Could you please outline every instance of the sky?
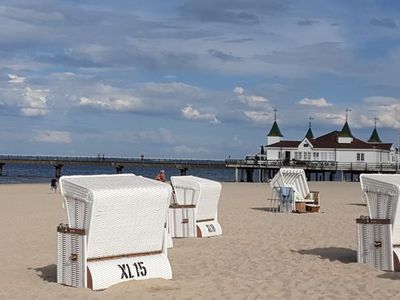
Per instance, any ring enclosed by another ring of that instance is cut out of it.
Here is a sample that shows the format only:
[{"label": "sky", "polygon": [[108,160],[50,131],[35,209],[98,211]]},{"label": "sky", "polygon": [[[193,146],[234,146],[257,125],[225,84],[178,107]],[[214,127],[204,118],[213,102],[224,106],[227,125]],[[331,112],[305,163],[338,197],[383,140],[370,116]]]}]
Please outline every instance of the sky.
[{"label": "sky", "polygon": [[259,152],[274,121],[274,109],[277,109],[277,120],[285,140],[300,140],[305,136],[311,116],[314,135],[318,136],[342,128],[349,107],[348,121],[354,136],[366,140],[371,135],[376,117],[378,130],[382,141],[398,145],[400,132],[400,1],[344,0],[210,0],[126,1],[76,0],[53,1],[12,0],[0,2],[0,139],[0,154],[97,156],[98,152],[106,156],[209,159],[239,158]]}]

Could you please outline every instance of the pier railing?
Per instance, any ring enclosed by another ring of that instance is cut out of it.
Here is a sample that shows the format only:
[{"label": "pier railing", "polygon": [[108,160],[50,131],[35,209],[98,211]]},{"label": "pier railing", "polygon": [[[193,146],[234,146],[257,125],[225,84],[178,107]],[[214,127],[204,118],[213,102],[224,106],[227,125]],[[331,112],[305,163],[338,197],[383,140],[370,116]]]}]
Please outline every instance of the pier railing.
[{"label": "pier railing", "polygon": [[316,171],[320,170],[323,171],[345,171],[368,172],[394,172],[399,171],[399,167],[396,162],[374,163],[359,162],[353,163],[339,163],[335,161],[312,161],[290,160],[267,160],[262,157],[260,158],[252,156],[248,156],[246,159],[240,160],[226,160],[226,166],[232,168],[247,168],[264,169],[262,168],[272,169],[284,167],[290,167]]}]

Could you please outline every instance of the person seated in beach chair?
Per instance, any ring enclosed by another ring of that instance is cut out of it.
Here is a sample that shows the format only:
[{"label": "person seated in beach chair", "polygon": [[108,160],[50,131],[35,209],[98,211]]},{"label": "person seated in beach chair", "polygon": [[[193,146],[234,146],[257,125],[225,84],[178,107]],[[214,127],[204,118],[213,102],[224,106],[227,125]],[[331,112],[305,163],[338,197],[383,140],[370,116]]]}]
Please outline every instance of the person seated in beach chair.
[{"label": "person seated in beach chair", "polygon": [[163,182],[167,181],[166,180],[165,172],[164,170],[160,170],[160,172],[156,175],[155,180]]}]

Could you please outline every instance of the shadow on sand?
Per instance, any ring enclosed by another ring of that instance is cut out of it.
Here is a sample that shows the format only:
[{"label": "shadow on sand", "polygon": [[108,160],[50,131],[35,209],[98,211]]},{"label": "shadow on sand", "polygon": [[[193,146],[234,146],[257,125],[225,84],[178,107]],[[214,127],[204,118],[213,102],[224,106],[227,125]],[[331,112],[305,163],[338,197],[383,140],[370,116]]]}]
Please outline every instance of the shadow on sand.
[{"label": "shadow on sand", "polygon": [[268,212],[276,212],[276,208],[266,207],[253,207],[250,209],[256,210]]},{"label": "shadow on sand", "polygon": [[36,271],[36,274],[45,281],[50,282],[57,282],[57,268],[56,264],[52,264],[46,266],[34,268],[28,268],[28,270],[32,270]]},{"label": "shadow on sand", "polygon": [[377,276],[378,278],[394,280],[400,280],[400,272],[387,272],[383,274]]},{"label": "shadow on sand", "polygon": [[328,248],[319,248],[303,250],[290,250],[293,252],[300,253],[298,254],[305,255],[312,255],[319,256],[319,258],[324,259],[328,259],[331,261],[339,261],[339,262],[347,264],[352,263],[356,263],[357,261],[357,251],[350,249],[346,248],[330,247]]}]

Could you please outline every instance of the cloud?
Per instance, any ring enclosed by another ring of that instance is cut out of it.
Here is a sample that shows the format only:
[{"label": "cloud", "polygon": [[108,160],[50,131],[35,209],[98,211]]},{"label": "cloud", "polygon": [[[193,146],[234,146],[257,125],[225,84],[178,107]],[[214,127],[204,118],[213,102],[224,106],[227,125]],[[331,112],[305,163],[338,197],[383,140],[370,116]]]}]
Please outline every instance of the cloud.
[{"label": "cloud", "polygon": [[204,121],[208,122],[212,124],[217,124],[221,122],[217,119],[215,114],[205,112],[203,113],[198,110],[193,108],[191,105],[188,105],[182,109],[181,110],[182,113],[184,117],[185,118],[189,120]]},{"label": "cloud", "polygon": [[228,62],[236,62],[241,61],[241,59],[240,57],[236,57],[230,54],[225,53],[221,51],[213,49],[209,49],[208,52],[210,55],[223,61]]},{"label": "cloud", "polygon": [[240,95],[244,93],[244,89],[242,87],[236,86],[238,87],[235,87],[233,91],[235,94],[239,94]]},{"label": "cloud", "polygon": [[81,97],[79,102],[79,106],[87,106],[106,110],[121,111],[134,111],[139,108],[140,108],[141,104],[141,100],[133,97],[125,96],[121,98],[113,99],[106,96],[101,96],[100,98],[94,99],[86,97]]},{"label": "cloud", "polygon": [[380,19],[376,18],[374,18],[370,20],[370,24],[375,26],[379,26],[388,28],[393,29],[398,27],[396,22],[393,19],[389,18],[384,18]]},{"label": "cloud", "polygon": [[11,83],[18,83],[16,84],[22,83],[24,82],[26,78],[25,77],[21,77],[17,75],[13,74],[8,74],[9,79],[8,82]]},{"label": "cloud", "polygon": [[70,144],[72,141],[71,135],[69,132],[63,131],[43,130],[39,130],[41,131],[36,131],[36,133],[32,140],[36,142],[52,143],[65,144]]},{"label": "cloud", "polygon": [[325,99],[323,98],[313,99],[305,98],[297,102],[300,103],[298,104],[311,106],[318,107],[328,107],[334,105],[330,103]]},{"label": "cloud", "polygon": [[374,126],[374,118],[377,117],[378,119],[378,125],[381,127],[391,128],[396,129],[400,129],[400,99],[392,97],[378,96],[374,96],[372,97],[368,97],[362,100],[365,103],[360,110],[358,109],[352,114],[356,116],[356,127],[363,127],[367,126],[371,127]]},{"label": "cloud", "polygon": [[120,111],[120,112],[131,111],[135,111],[142,107],[143,103],[141,99],[133,95],[133,91],[126,89],[117,88],[109,85],[103,84],[98,84],[93,87],[89,88],[88,91],[82,91],[87,94],[79,97],[79,102],[76,104],[79,106],[86,107],[90,107],[103,110]]},{"label": "cloud", "polygon": [[21,111],[23,115],[28,116],[41,116],[46,115],[49,111],[47,104],[48,100],[48,95],[50,91],[47,89],[33,89],[27,86],[24,91],[24,101],[22,105]]},{"label": "cloud", "polygon": [[262,96],[254,95],[247,95],[243,87],[237,86],[233,89],[233,91],[237,96],[238,100],[242,103],[245,104],[250,107],[257,107],[267,109],[271,108],[269,107],[271,106],[267,103],[270,101],[266,98]]},{"label": "cloud", "polygon": [[319,21],[316,20],[304,19],[297,22],[297,24],[301,26],[310,26],[315,24],[319,24]]}]

